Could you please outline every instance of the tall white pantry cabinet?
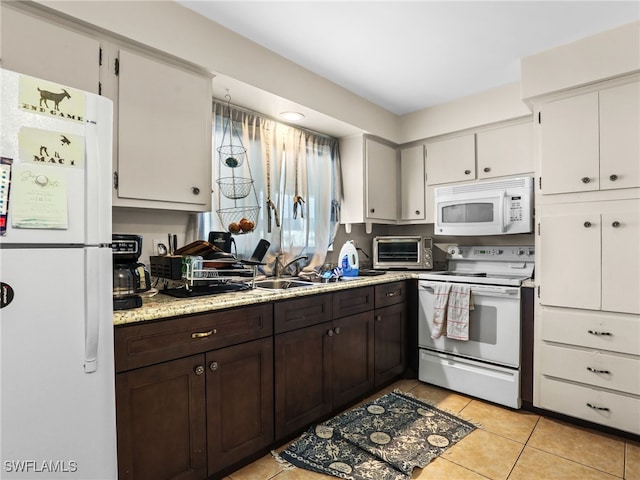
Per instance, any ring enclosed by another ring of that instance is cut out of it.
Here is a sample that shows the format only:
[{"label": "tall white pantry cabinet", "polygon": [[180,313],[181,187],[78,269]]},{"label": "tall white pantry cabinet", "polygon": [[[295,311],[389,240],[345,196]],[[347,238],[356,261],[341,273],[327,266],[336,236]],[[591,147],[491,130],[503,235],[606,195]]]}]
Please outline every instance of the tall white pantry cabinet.
[{"label": "tall white pantry cabinet", "polygon": [[538,305],[536,317],[534,395],[535,406],[640,435],[640,76],[636,74],[536,99],[534,126],[537,168],[540,175],[536,198],[536,222]]}]

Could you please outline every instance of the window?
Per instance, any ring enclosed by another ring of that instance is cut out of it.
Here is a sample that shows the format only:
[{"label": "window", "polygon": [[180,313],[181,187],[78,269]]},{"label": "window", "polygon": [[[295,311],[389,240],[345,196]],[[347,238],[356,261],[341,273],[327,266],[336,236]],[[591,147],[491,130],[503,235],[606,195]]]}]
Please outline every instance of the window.
[{"label": "window", "polygon": [[[249,233],[234,235],[239,258],[248,258],[260,239],[264,238],[272,244],[264,261],[268,264],[264,270],[270,274],[276,255],[282,253],[284,263],[298,256],[307,255],[309,260],[300,263],[310,269],[319,269],[325,260],[328,246],[332,243],[338,226],[341,188],[338,143],[336,139],[281,123],[254,113],[242,110],[223,103],[214,102],[213,123],[213,212],[199,215],[196,238],[207,239],[209,231],[228,231],[230,219],[225,214],[230,211],[251,214],[254,206],[259,208],[255,221],[255,229]],[[220,179],[235,179],[235,183],[243,183],[253,179],[252,189],[245,198],[229,198],[220,183]],[[219,155],[219,147],[230,144],[244,146],[247,154],[238,161],[225,162],[225,154]],[[269,208],[267,201],[271,200],[273,208]]]}]

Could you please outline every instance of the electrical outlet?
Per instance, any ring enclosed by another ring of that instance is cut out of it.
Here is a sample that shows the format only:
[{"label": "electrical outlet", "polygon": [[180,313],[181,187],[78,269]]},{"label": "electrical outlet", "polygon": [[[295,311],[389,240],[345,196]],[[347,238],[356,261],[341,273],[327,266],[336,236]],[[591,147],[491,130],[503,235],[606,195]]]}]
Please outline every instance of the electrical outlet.
[{"label": "electrical outlet", "polygon": [[167,249],[166,240],[165,241],[157,239],[153,239],[152,241],[153,249],[153,254],[156,255],[164,255],[167,253]]}]

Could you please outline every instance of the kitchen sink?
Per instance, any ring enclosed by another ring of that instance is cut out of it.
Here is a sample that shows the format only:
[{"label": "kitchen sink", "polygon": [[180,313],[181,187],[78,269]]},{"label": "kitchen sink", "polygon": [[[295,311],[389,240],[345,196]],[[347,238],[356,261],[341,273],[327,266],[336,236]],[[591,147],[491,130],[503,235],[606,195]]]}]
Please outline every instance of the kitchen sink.
[{"label": "kitchen sink", "polygon": [[278,278],[280,279],[272,279],[256,281],[255,284],[256,287],[261,288],[275,290],[283,290],[287,289],[304,287],[308,287],[316,285],[315,283],[309,282],[294,279]]}]

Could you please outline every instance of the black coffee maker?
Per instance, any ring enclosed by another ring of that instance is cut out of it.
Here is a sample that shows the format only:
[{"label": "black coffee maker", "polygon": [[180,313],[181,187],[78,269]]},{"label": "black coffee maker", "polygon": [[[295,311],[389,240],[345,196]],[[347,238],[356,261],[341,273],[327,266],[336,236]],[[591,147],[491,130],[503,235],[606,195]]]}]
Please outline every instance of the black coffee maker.
[{"label": "black coffee maker", "polygon": [[113,265],[113,310],[120,310],[138,308],[143,304],[139,294],[151,289],[150,276],[145,265],[138,262],[142,247],[142,236],[132,234],[112,234]]}]

